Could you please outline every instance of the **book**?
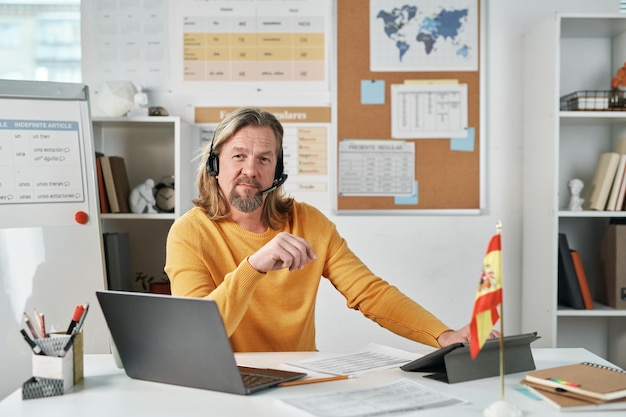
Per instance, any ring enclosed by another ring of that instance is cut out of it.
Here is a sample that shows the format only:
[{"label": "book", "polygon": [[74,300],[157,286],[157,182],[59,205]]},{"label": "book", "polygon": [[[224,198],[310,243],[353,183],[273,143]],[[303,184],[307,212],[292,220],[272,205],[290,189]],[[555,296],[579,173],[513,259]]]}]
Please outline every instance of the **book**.
[{"label": "book", "polygon": [[624,171],[620,185],[620,188],[619,188],[617,200],[615,206],[615,211],[623,211],[624,209],[624,203],[626,199],[626,167],[625,165]]},{"label": "book", "polygon": [[114,213],[130,213],[129,199],[130,193],[130,185],[125,165],[124,158],[117,156],[102,156],[101,161],[104,182],[111,212]]},{"label": "book", "polygon": [[626,154],[626,137],[621,137],[623,138],[618,139],[615,147],[615,151],[619,154]]},{"label": "book", "polygon": [[120,207],[118,201],[114,183],[112,170],[109,157],[107,156],[103,156],[100,158],[103,175],[103,180],[105,185],[105,189],[111,213],[120,213]]},{"label": "book", "polygon": [[593,300],[591,295],[589,286],[587,278],[582,261],[579,251],[572,249],[571,248],[570,252],[574,266],[582,297],[585,309],[589,310],[593,309]]},{"label": "book", "polygon": [[117,156],[108,156],[109,160],[113,179],[114,187],[120,213],[130,213],[129,197],[131,190],[128,176],[123,157]]},{"label": "book", "polygon": [[578,363],[527,372],[524,380],[549,388],[554,389],[563,394],[575,395],[579,398],[586,398],[590,401],[598,400],[607,401],[626,398],[626,371],[620,369],[587,362]]},{"label": "book", "polygon": [[613,218],[610,222],[600,243],[600,262],[603,275],[603,279],[605,287],[605,291],[599,292],[599,296],[598,300],[611,307],[617,309],[626,309],[626,258],[624,254],[626,250],[626,224],[620,224],[625,220],[622,218]]},{"label": "book", "polygon": [[618,153],[614,152],[605,152],[600,155],[589,191],[588,204],[588,208],[592,210],[605,210],[611,188],[616,172],[620,157]]},{"label": "book", "polygon": [[556,389],[550,388],[543,385],[524,380],[520,383],[530,388],[534,393],[553,407],[562,412],[598,411],[607,410],[626,410],[626,398],[624,398],[608,401],[602,401],[579,396],[575,394],[561,392]]},{"label": "book", "polygon": [[618,163],[616,171],[606,207],[606,210],[611,211],[621,210],[623,203],[623,191],[622,194],[622,203],[618,205],[618,200],[623,181],[626,168],[626,154],[620,154]]},{"label": "book", "polygon": [[111,290],[126,291],[132,291],[132,272],[130,258],[130,250],[129,237],[128,233],[103,233],[103,242],[105,258],[107,285],[107,289]]},{"label": "book", "polygon": [[97,176],[98,193],[100,208],[100,213],[109,213],[111,212],[105,187],[103,174],[102,169],[102,164],[101,159],[103,155],[97,155],[95,160],[96,178]]},{"label": "book", "polygon": [[567,236],[563,233],[559,233],[558,238],[558,303],[575,309],[584,309],[585,307],[572,258]]}]

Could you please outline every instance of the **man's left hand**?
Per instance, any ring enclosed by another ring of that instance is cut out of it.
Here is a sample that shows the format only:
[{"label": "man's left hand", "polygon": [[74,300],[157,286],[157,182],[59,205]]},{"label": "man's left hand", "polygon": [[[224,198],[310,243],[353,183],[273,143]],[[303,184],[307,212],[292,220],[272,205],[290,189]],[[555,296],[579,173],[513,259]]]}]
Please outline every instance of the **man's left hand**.
[{"label": "man's left hand", "polygon": [[[451,330],[443,332],[437,339],[437,341],[441,347],[444,347],[456,343],[460,343],[469,342],[470,332],[469,325],[467,325],[457,330]],[[494,338],[499,337],[500,333],[496,330],[492,330],[489,335],[489,338]]]}]

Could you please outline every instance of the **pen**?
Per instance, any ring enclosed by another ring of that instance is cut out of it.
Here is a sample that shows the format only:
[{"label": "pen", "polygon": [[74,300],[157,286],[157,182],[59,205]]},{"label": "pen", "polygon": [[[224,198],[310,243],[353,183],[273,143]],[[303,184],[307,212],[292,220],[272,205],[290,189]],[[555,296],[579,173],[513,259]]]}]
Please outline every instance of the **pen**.
[{"label": "pen", "polygon": [[42,350],[40,346],[35,343],[28,335],[26,331],[22,328],[20,331],[26,341],[30,346],[33,352],[38,355],[45,355]]},{"label": "pen", "polygon": [[47,338],[47,333],[45,327],[45,319],[43,314],[38,313],[36,309],[34,309],[34,315],[38,325],[41,333],[41,337],[45,338],[46,336]]},{"label": "pen", "polygon": [[67,329],[66,334],[72,334],[73,330],[80,320],[84,312],[84,308],[82,305],[78,305],[75,309],[70,324]]},{"label": "pen", "polygon": [[85,303],[83,306],[83,311],[81,316],[76,326],[76,332],[80,332],[82,329],[83,324],[89,310],[89,303]]},{"label": "pen", "polygon": [[349,379],[356,378],[356,374],[350,374],[348,375],[341,375],[329,377],[310,379],[292,381],[284,382],[277,385],[280,387],[296,386],[298,385],[311,384],[321,382],[325,382],[339,380]]},{"label": "pen", "polygon": [[68,341],[61,351],[60,351],[58,356],[60,357],[64,357],[70,349],[72,346],[75,338],[78,333],[78,331],[73,331]]},{"label": "pen", "polygon": [[34,327],[30,318],[26,312],[23,313],[25,323],[30,331],[33,338],[36,339],[40,338],[40,335],[38,330]]}]

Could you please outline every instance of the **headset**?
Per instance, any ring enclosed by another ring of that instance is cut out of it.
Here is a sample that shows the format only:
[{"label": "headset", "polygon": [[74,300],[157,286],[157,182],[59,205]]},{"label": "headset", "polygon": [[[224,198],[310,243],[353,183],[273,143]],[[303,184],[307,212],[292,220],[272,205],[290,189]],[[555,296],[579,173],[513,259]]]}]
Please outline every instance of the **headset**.
[{"label": "headset", "polygon": [[[282,147],[277,162],[274,179],[272,185],[268,189],[261,191],[262,195],[270,192],[274,190],[284,183],[287,179],[288,175],[284,173],[283,154]],[[206,164],[206,170],[210,176],[215,177],[219,174],[219,158],[217,154],[215,154],[213,149],[215,138],[215,132],[211,141],[209,156],[208,156]]]}]

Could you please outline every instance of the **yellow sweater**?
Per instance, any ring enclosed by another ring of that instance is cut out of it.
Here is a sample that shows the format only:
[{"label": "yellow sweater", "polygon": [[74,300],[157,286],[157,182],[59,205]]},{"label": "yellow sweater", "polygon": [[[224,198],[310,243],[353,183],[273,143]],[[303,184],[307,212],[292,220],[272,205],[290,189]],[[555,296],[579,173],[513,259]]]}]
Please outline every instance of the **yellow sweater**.
[{"label": "yellow sweater", "polygon": [[[449,328],[421,306],[404,295],[395,287],[373,274],[349,248],[337,231],[335,225],[316,209],[307,204],[294,202],[292,222],[279,231],[271,230],[258,234],[247,231],[231,221],[216,222],[208,219],[200,208],[195,207],[174,222],[167,239],[167,253],[165,270],[171,281],[172,294],[178,296],[206,297],[216,301],[234,350],[239,351],[292,351],[315,350],[315,316],[316,298],[321,277],[329,279],[333,286],[345,297],[348,307],[357,310],[380,325],[397,334],[421,343],[438,347],[436,338]],[[247,257],[254,253],[282,230],[306,239],[316,252],[318,259],[306,265],[304,269],[291,272],[286,269],[271,271],[266,274],[258,273],[247,261]]]}]

